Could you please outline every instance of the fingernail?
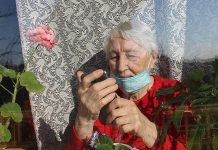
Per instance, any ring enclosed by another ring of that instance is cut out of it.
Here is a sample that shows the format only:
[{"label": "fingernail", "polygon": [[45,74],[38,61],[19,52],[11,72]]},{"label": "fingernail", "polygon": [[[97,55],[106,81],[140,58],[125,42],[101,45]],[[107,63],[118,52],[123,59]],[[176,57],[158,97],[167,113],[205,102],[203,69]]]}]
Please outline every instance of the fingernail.
[{"label": "fingernail", "polygon": [[85,76],[85,74],[83,74],[81,75],[81,79],[82,81]]}]

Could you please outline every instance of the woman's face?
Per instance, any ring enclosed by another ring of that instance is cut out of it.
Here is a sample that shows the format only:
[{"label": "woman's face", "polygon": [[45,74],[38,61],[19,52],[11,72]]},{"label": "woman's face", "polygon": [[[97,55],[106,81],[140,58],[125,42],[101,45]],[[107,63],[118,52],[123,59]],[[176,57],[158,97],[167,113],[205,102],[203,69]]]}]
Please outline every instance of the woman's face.
[{"label": "woman's face", "polygon": [[[152,65],[153,68],[153,63],[155,62],[152,56],[146,51],[147,50],[132,40],[126,40],[120,37],[115,37],[111,39],[110,43],[110,47],[108,51],[108,57],[110,69],[115,75],[119,75],[121,77],[129,77],[134,76],[142,72],[149,67],[150,70]],[[150,61],[150,65],[148,66],[149,61]]]}]

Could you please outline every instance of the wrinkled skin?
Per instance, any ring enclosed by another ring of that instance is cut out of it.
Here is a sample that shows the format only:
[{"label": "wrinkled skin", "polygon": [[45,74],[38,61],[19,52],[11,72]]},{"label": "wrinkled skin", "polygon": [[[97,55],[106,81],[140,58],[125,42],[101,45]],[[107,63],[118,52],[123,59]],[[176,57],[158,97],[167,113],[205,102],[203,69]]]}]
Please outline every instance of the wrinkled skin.
[{"label": "wrinkled skin", "polygon": [[93,84],[91,83],[95,80],[103,75],[103,70],[97,70],[87,75],[82,79],[81,78],[83,72],[79,71],[78,73],[77,71],[77,77],[79,81],[79,85],[78,94],[80,100],[79,105],[78,115],[83,118],[87,121],[95,121],[98,117],[99,114],[102,107],[113,100],[115,96],[115,92],[118,88],[118,86],[116,83],[115,79],[111,78],[109,78],[103,81]]},{"label": "wrinkled skin", "polygon": [[[114,78],[109,78],[103,81],[93,84],[92,82],[102,76],[103,72],[102,70],[97,70],[87,75],[82,79],[81,77],[84,72],[78,71],[77,74],[77,78],[79,82],[79,87],[78,94],[80,102],[79,103],[79,107],[76,124],[76,129],[79,135],[83,139],[88,138],[92,135],[94,122],[97,119],[101,109],[106,104],[110,103],[107,111],[110,114],[107,119],[107,123],[112,124],[115,129],[120,128],[121,131],[125,133],[132,132],[143,139],[143,140],[148,147],[152,147],[157,137],[157,130],[155,124],[149,121],[146,116],[144,116],[138,108],[133,101],[142,97],[146,94],[148,89],[153,85],[153,82],[143,88],[138,92],[134,94],[123,97],[115,96],[116,95],[115,91],[119,88],[118,87]],[[146,69],[152,69],[156,60],[156,53],[149,53],[141,46],[131,40],[125,40],[119,37],[111,39],[111,45],[108,51],[107,56],[110,68],[113,73],[122,77],[130,77],[142,72]]]}]

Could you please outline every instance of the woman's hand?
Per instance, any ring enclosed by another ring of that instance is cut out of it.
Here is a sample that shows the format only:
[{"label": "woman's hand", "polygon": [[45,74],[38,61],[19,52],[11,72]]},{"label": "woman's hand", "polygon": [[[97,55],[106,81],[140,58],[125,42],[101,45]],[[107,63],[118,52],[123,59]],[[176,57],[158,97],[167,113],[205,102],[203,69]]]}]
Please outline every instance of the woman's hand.
[{"label": "woman's hand", "polygon": [[82,139],[89,139],[93,133],[93,129],[94,121],[98,118],[101,108],[113,100],[115,96],[115,92],[118,88],[118,86],[116,83],[115,79],[111,78],[109,78],[103,81],[92,84],[94,83],[92,82],[99,78],[103,75],[103,70],[97,70],[85,76],[83,72],[78,70],[77,75],[77,79],[79,82],[78,94],[79,102],[78,111],[75,122],[75,128],[79,137]]},{"label": "woman's hand", "polygon": [[116,84],[116,80],[112,78],[109,78],[103,81],[92,84],[96,79],[100,78],[103,74],[103,70],[97,70],[81,78],[83,76],[83,72],[78,70],[77,74],[77,78],[79,82],[78,94],[79,100],[79,107],[77,116],[81,119],[86,122],[93,122],[97,119],[99,114],[102,107],[114,99],[115,95],[115,91],[118,89],[118,85]]},{"label": "woman's hand", "polygon": [[131,132],[138,136],[142,138],[145,143],[148,147],[152,147],[157,137],[157,130],[155,124],[149,121],[147,117],[143,115],[134,102],[126,99],[120,98],[116,98],[109,104],[108,111],[110,115],[108,117],[107,122],[112,124],[115,129],[117,129],[119,128],[122,132],[126,133]]}]

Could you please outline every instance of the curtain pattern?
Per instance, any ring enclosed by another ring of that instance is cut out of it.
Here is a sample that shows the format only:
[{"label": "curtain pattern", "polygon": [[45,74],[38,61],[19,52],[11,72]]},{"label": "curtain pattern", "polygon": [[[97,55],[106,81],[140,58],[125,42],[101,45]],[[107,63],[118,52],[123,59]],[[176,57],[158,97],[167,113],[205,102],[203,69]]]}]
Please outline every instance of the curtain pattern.
[{"label": "curtain pattern", "polygon": [[[33,71],[34,71],[39,79],[46,84],[46,90],[41,94],[37,94],[31,95],[31,102],[39,148],[46,149],[44,145],[51,145],[58,141],[63,140],[62,138],[69,121],[69,117],[70,113],[75,106],[74,101],[75,95],[72,94],[72,88],[75,89],[75,85],[70,85],[75,72],[79,68],[93,56],[103,49],[103,40],[108,31],[114,26],[118,24],[121,20],[125,20],[134,14],[136,8],[140,1],[124,1],[98,0],[92,1],[78,0],[40,0],[36,1],[30,0],[17,0],[17,7],[23,52],[25,61],[30,54],[32,43],[30,43],[26,36],[27,30],[39,25],[46,24],[50,25],[56,34],[58,42],[52,52],[48,52],[42,47],[34,56],[33,63],[28,67]],[[101,58],[98,58],[94,61],[97,62]]]},{"label": "curtain pattern", "polygon": [[[25,60],[29,57],[32,45],[26,36],[27,30],[39,25],[48,24],[55,31],[58,42],[52,52],[47,52],[43,47],[35,54],[33,62],[28,68],[36,73],[38,78],[46,84],[46,89],[43,93],[31,95],[31,102],[39,148],[44,149],[59,141],[64,141],[67,136],[65,133],[75,114],[76,100],[76,86],[75,71],[79,68],[89,72],[97,68],[105,68],[106,65],[104,53],[102,52],[104,39],[110,29],[121,21],[131,19],[140,20],[150,25],[157,36],[159,47],[160,58],[154,73],[160,74],[161,76],[173,78],[181,80],[184,73],[188,72],[187,70],[194,68],[196,63],[183,63],[189,45],[186,40],[197,42],[186,31],[193,32],[191,20],[195,21],[195,25],[197,30],[194,35],[201,35],[201,28],[197,26],[196,22],[203,23],[201,17],[192,17],[199,13],[205,17],[209,14],[217,14],[218,1],[211,1],[206,4],[202,1],[172,0],[103,0],[16,0],[22,45],[23,54]],[[212,24],[214,32],[218,30]],[[194,53],[187,56],[194,56],[199,53]],[[214,15],[215,21],[217,20],[218,15]],[[200,9],[203,4],[205,9]],[[190,23],[186,21],[191,19]],[[212,40],[218,40],[217,38]]]}]

